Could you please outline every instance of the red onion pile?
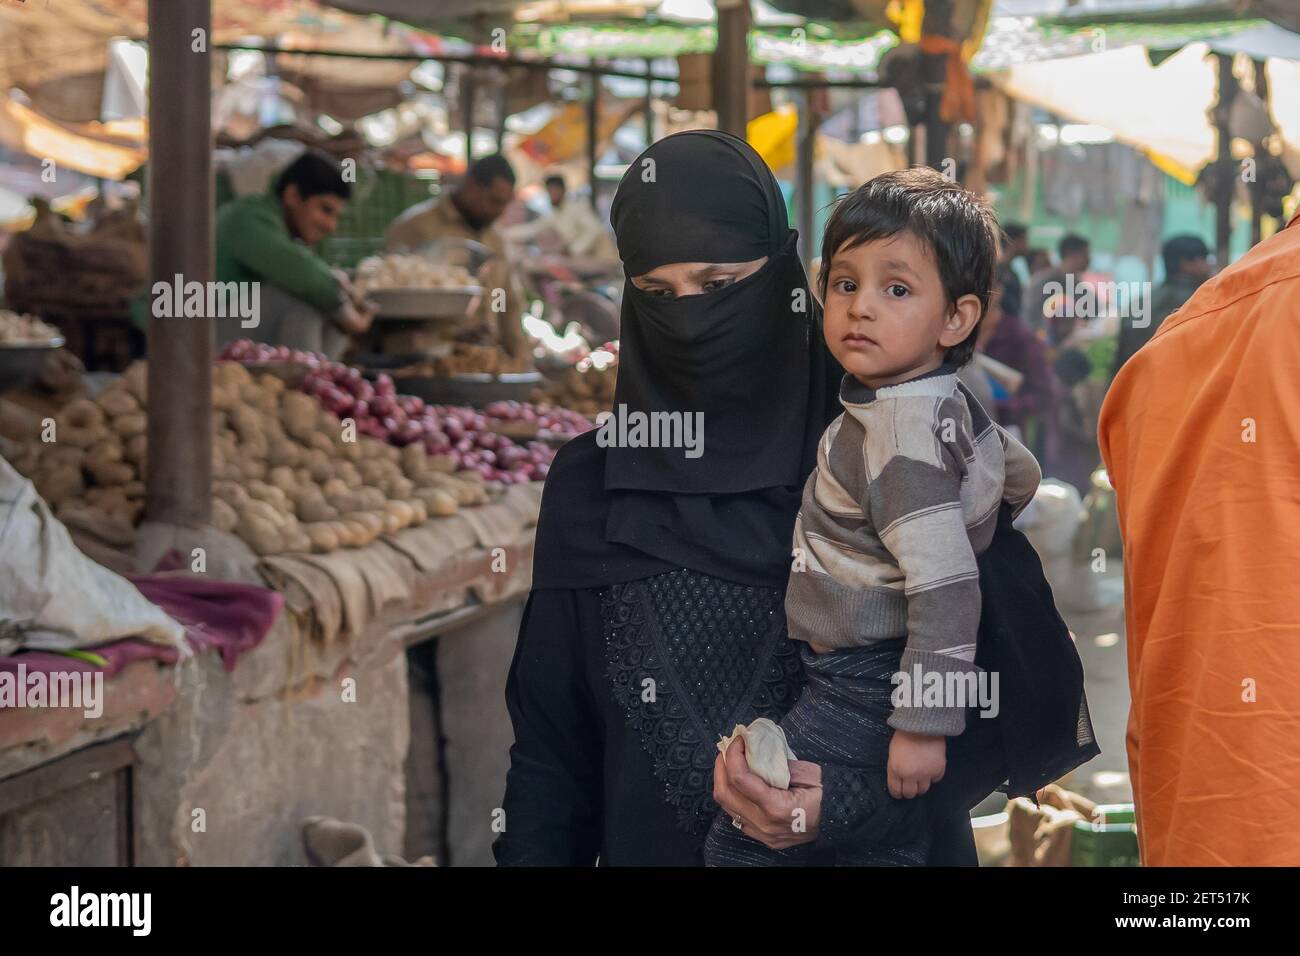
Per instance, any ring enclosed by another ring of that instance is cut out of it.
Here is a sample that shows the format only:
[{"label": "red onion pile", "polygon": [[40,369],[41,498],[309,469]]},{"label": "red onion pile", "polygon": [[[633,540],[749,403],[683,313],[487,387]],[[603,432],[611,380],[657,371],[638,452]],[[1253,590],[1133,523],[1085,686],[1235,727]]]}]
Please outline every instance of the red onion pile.
[{"label": "red onion pile", "polygon": [[217,357],[218,361],[230,360],[245,363],[289,362],[307,365],[314,368],[329,362],[321,354],[294,349],[284,346],[274,346],[245,339],[239,339],[226,344]]},{"label": "red onion pile", "polygon": [[401,446],[420,442],[428,454],[450,456],[458,470],[476,470],[486,479],[509,484],[544,479],[554,452],[541,442],[531,442],[522,447],[507,437],[490,430],[487,416],[469,407],[429,405],[416,396],[398,395],[392,377],[380,372],[372,385],[357,369],[335,362],[308,372],[298,387],[317,398],[326,409],[342,418],[354,418],[359,432]]},{"label": "red onion pile", "polygon": [[594,428],[594,423],[581,413],[555,405],[543,405],[514,401],[497,401],[486,406],[484,413],[490,420],[536,422],[541,437],[557,437],[572,438]]}]

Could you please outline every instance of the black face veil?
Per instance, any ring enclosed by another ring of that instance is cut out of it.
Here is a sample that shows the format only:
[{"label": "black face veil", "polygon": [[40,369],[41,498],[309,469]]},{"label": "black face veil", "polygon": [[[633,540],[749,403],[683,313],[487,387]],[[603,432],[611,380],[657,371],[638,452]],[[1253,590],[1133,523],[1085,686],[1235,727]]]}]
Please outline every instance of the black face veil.
[{"label": "black face veil", "polygon": [[[734,263],[768,259],[758,271],[718,291],[675,299],[658,297],[625,282],[614,415],[592,454],[604,464],[585,500],[568,500],[583,518],[556,514],[582,482],[566,481],[562,460],[548,482],[541,523],[534,586],[596,586],[679,566],[748,584],[783,587],[790,563],[791,534],[804,480],[815,463],[816,444],[826,424],[840,411],[837,399],[841,370],[824,346],[819,319],[777,183],[763,160],[743,141],[717,130],[679,132],[655,143],[633,162],[620,184],[610,213],[628,280],[671,262]],[[561,570],[545,559],[543,533],[552,520],[571,522],[557,537],[571,544]],[[655,438],[689,436],[696,446],[650,447]]]}]

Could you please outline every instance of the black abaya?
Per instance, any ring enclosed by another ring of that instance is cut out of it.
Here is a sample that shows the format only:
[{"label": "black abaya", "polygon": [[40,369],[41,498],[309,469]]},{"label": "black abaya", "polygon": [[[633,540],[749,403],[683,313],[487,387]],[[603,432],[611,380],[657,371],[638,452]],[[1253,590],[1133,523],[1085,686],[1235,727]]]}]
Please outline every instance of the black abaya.
[{"label": "black abaya", "polygon": [[[704,828],[684,828],[682,792],[695,789],[703,799],[695,815],[706,824],[715,808],[708,797],[713,740],[690,740],[690,755],[707,776],[693,787],[676,782],[677,805],[667,799],[662,763],[652,756],[646,738],[669,747],[682,744],[683,733],[667,734],[664,722],[643,733],[648,715],[620,701],[611,678],[610,631],[602,611],[610,592],[608,587],[535,589],[528,599],[507,686],[507,704],[516,734],[504,801],[505,829],[493,848],[500,866],[580,866],[601,865],[701,866]],[[862,821],[869,809],[854,800],[859,789],[851,771],[825,767],[822,838],[827,844]],[[586,482],[599,482],[603,454],[590,435],[567,444],[556,459],[556,474],[580,496]],[[956,814],[938,824],[930,856],[938,865],[976,865],[968,815]],[[778,718],[798,694],[799,677],[792,674],[784,687],[770,680],[757,710]],[[794,652],[785,632],[779,593],[755,588],[751,605],[768,612],[780,624],[775,659]],[[619,563],[613,577],[635,577],[634,584],[678,575],[683,572]],[[548,540],[555,526],[545,521],[539,529],[538,555],[549,560],[563,560]],[[711,718],[711,730],[730,731],[731,715]]]}]

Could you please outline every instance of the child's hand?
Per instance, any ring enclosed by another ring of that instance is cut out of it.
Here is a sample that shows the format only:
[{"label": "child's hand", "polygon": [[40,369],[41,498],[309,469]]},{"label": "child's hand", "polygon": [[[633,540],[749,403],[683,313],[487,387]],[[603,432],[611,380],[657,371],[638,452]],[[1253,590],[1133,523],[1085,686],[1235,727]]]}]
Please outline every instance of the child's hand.
[{"label": "child's hand", "polygon": [[946,766],[946,737],[914,734],[906,731],[895,730],[890,744],[887,774],[889,793],[896,799],[910,799],[927,792],[932,784],[943,778]]}]

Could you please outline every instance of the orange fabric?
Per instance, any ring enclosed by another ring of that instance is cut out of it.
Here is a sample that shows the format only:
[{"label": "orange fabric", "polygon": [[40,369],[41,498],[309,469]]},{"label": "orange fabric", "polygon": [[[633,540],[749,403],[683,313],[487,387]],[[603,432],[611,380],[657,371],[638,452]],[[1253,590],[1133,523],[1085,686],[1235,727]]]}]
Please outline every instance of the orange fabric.
[{"label": "orange fabric", "polygon": [[1200,288],[1123,367],[1106,397],[1099,423],[1101,451],[1116,490],[1123,541],[1129,677],[1132,699],[1127,738],[1143,865],[1300,865],[1300,220],[1295,221]]},{"label": "orange fabric", "polygon": [[960,41],[938,35],[928,34],[921,37],[919,48],[923,54],[946,55],[946,76],[940,102],[940,118],[948,123],[960,121],[973,122],[975,118],[975,87],[970,71],[961,56],[962,45]]}]

